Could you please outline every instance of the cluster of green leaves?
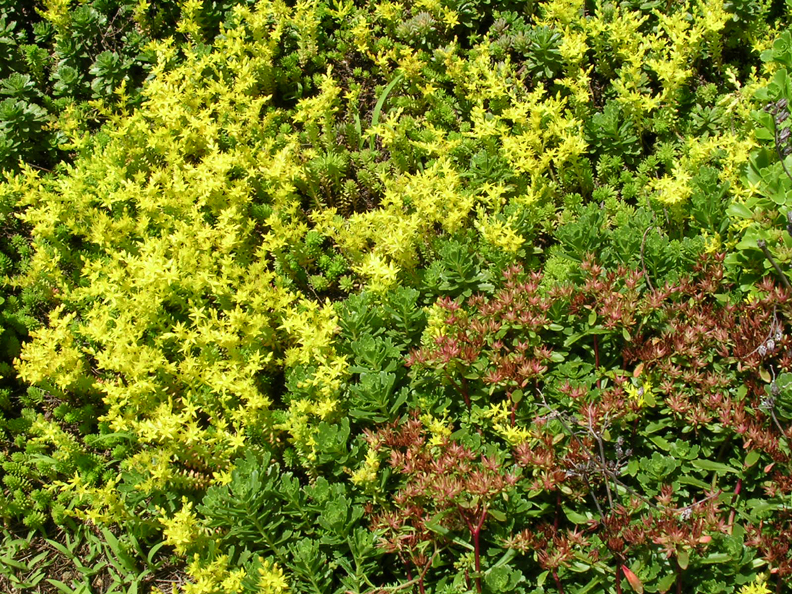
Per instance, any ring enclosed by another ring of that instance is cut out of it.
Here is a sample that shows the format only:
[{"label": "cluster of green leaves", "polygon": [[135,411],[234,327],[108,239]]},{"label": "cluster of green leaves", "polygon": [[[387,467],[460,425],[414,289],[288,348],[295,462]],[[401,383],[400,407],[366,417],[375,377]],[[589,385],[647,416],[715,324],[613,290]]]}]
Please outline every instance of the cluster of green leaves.
[{"label": "cluster of green leaves", "polygon": [[2,564],[0,571],[0,584],[9,592],[33,592],[50,591],[65,594],[90,594],[97,592],[132,594],[145,591],[152,584],[162,583],[172,577],[172,565],[162,552],[162,543],[146,550],[133,536],[123,535],[119,538],[107,529],[91,530],[84,526],[72,525],[69,531],[56,538],[47,538],[33,531],[19,538],[5,529],[0,544],[0,557]]},{"label": "cluster of green leaves", "polygon": [[56,116],[69,106],[74,106],[92,98],[110,98],[123,80],[131,92],[145,77],[144,65],[148,60],[143,51],[146,40],[136,29],[132,15],[133,3],[102,2],[86,3],[71,9],[67,3],[52,3],[48,11],[39,10],[34,2],[4,2],[0,8],[4,58],[0,66],[0,86],[3,99],[0,105],[0,170],[16,169],[22,161],[49,168],[61,158],[59,149],[66,139],[53,126]]},{"label": "cluster of green leaves", "polygon": [[209,543],[199,541],[193,544],[197,550],[208,546],[210,558],[215,555],[228,555],[230,564],[246,566],[253,587],[245,592],[257,593],[257,567],[238,560],[236,556],[249,556],[251,552],[270,557],[289,572],[291,590],[297,592],[329,593],[342,590],[362,591],[374,585],[369,578],[377,573],[377,561],[381,554],[376,545],[376,537],[362,522],[364,511],[359,496],[355,497],[346,483],[320,477],[309,487],[289,472],[285,472],[265,454],[264,458],[248,453],[247,457],[239,462],[228,484],[210,488],[197,508],[206,527],[214,529]]},{"label": "cluster of green leaves", "polygon": [[16,202],[12,195],[4,194],[0,200],[0,226],[4,231],[0,244],[0,345],[0,377],[9,378],[14,376],[12,362],[19,354],[22,341],[26,338],[28,329],[36,326],[35,310],[42,303],[42,296],[35,289],[19,290],[14,288],[12,278],[20,273],[31,250],[22,225],[15,215]]},{"label": "cluster of green leaves", "polygon": [[[3,491],[0,495],[0,516],[4,521],[19,520],[29,528],[41,528],[50,520],[52,509],[52,496],[40,488],[47,479],[46,464],[37,467],[24,450],[32,436],[30,428],[43,403],[44,395],[42,391],[31,387],[27,389],[18,382],[13,362],[20,354],[22,343],[27,339],[29,330],[40,325],[37,316],[44,304],[46,291],[30,287],[22,289],[12,281],[23,270],[31,251],[23,226],[16,216],[14,194],[4,193],[0,199],[0,229],[4,230],[0,238],[0,445],[0,463]],[[79,415],[82,411],[63,408],[61,414]],[[95,416],[95,410],[88,410],[87,416]]]},{"label": "cluster of green leaves", "polygon": [[792,177],[790,173],[789,143],[789,102],[792,98],[789,70],[792,69],[792,36],[787,30],[774,43],[772,48],[763,53],[762,58],[777,68],[771,82],[756,93],[762,109],[752,112],[757,125],[756,135],[763,145],[753,152],[745,176],[752,193],[743,201],[735,201],[729,207],[729,214],[742,233],[734,253],[729,256],[729,263],[739,271],[742,282],[747,287],[765,275],[771,274],[788,285],[790,256],[792,220]]}]

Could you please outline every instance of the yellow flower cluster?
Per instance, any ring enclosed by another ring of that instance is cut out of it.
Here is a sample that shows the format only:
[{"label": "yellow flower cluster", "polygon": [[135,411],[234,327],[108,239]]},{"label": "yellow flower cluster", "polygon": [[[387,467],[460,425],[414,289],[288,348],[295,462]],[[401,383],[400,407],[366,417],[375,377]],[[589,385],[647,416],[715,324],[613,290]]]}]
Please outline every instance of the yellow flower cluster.
[{"label": "yellow flower cluster", "polygon": [[652,383],[647,379],[642,385],[638,386],[628,382],[625,387],[625,391],[629,399],[638,403],[639,406],[651,405],[654,401],[652,394]]},{"label": "yellow flower cluster", "polygon": [[421,417],[421,421],[428,432],[430,436],[429,443],[430,446],[440,446],[442,442],[450,437],[452,432],[450,422],[445,414],[440,418],[435,417],[430,413],[424,413]]},{"label": "yellow flower cluster", "polygon": [[752,582],[741,587],[738,594],[771,594],[772,590],[768,588],[766,581],[761,575]]},{"label": "yellow flower cluster", "polygon": [[177,553],[184,555],[194,545],[200,534],[200,529],[197,518],[193,512],[193,504],[184,498],[182,508],[178,511],[170,518],[161,518],[160,521],[164,528],[163,534],[167,545],[173,546]]},{"label": "yellow flower cluster", "polygon": [[369,448],[366,454],[364,461],[359,468],[351,473],[350,479],[353,484],[365,486],[373,483],[377,480],[377,475],[380,465],[379,457],[377,451],[373,448]]}]

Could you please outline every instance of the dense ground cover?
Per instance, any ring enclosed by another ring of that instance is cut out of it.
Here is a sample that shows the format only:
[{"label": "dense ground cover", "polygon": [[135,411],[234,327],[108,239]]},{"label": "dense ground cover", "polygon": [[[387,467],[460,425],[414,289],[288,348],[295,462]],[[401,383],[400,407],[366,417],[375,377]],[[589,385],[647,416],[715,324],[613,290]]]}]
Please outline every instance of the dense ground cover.
[{"label": "dense ground cover", "polygon": [[790,131],[792,48],[788,7],[779,2],[456,2],[144,2],[0,2],[0,94],[0,275],[1,587],[14,592],[182,592],[189,594],[384,592],[785,592],[792,573],[792,451],[792,344],[788,336],[792,250],[792,141]]}]

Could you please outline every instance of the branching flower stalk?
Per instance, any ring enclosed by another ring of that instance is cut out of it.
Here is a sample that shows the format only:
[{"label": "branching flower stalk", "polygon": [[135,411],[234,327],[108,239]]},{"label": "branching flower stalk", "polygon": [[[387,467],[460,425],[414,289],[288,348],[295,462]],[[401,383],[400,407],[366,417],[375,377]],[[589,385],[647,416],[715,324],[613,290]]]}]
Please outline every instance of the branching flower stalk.
[{"label": "branching flower stalk", "polygon": [[792,290],[792,286],[789,281],[786,275],[782,270],[770,252],[764,239],[757,239],[757,245],[761,250],[766,258],[770,262],[781,281],[787,289]]},{"label": "branching flower stalk", "polygon": [[[400,490],[393,496],[394,508],[381,510],[373,516],[372,527],[383,529],[385,533],[381,543],[383,549],[409,559],[419,572],[418,585],[420,590],[434,557],[448,545],[448,539],[426,525],[430,520],[439,522],[449,532],[466,529],[470,536],[474,553],[475,580],[477,591],[481,593],[481,536],[493,505],[501,500],[500,496],[516,484],[519,477],[494,458],[476,454],[470,449],[446,438],[434,443],[415,412],[405,423],[389,425],[368,436],[371,447],[388,451],[390,455],[390,465],[403,479]],[[432,557],[414,553],[415,549],[428,545],[436,548]]]},{"label": "branching flower stalk", "polygon": [[792,176],[785,163],[785,157],[789,155],[792,150],[790,143],[790,127],[779,128],[787,119],[788,121],[790,114],[787,100],[782,98],[775,103],[768,104],[764,109],[773,115],[773,120],[774,146],[777,156],[786,175],[792,180]]},{"label": "branching flower stalk", "polygon": [[471,516],[458,504],[457,508],[461,517],[464,519],[465,524],[470,532],[472,538],[474,550],[474,565],[476,589],[479,594],[482,592],[481,579],[481,564],[480,555],[481,551],[480,536],[482,528],[487,518],[488,509],[486,505],[477,506],[475,511]]}]

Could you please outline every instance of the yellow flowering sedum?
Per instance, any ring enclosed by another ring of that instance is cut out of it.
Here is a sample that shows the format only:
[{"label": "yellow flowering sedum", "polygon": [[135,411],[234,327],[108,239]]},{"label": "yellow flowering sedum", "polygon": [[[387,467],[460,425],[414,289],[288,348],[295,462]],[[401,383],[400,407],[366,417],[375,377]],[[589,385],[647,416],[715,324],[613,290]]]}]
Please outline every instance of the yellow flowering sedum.
[{"label": "yellow flowering sedum", "polygon": [[491,404],[483,413],[483,417],[491,420],[493,430],[509,444],[512,446],[517,446],[529,440],[531,436],[530,430],[517,424],[512,425],[511,420],[511,411],[508,401],[504,400],[499,402]]},{"label": "yellow flowering sedum", "polygon": [[422,422],[426,428],[430,436],[429,443],[430,446],[439,446],[450,437],[452,433],[450,420],[444,415],[440,418],[435,417],[430,413],[424,413],[421,417]]},{"label": "yellow flowering sedum", "polygon": [[664,204],[673,205],[679,204],[685,202],[690,197],[692,190],[689,184],[692,176],[687,171],[676,168],[671,175],[665,175],[659,179],[652,182],[651,187],[656,193],[656,199]]},{"label": "yellow flowering sedum", "polygon": [[351,473],[350,479],[353,484],[364,486],[369,485],[375,482],[377,478],[377,473],[380,466],[380,462],[377,451],[373,448],[369,448],[366,454],[364,461],[358,469]]},{"label": "yellow flowering sedum", "polygon": [[276,563],[272,563],[259,558],[259,560],[262,565],[258,570],[259,575],[258,582],[258,594],[281,594],[289,592],[288,583],[281,568]]},{"label": "yellow flowering sedum", "polygon": [[213,560],[207,563],[197,553],[187,567],[187,574],[191,577],[192,582],[180,588],[174,588],[173,594],[241,594],[248,591],[245,587],[243,581],[247,578],[249,573],[256,573],[252,578],[256,581],[256,594],[285,594],[290,591],[289,585],[282,569],[277,564],[259,557],[258,562],[249,569],[234,566],[228,556],[224,554],[216,556]]},{"label": "yellow flowering sedum", "polygon": [[631,383],[627,383],[625,386],[625,391],[629,400],[636,401],[641,408],[654,400],[651,395],[653,387],[650,381],[646,379],[641,386],[637,386]]},{"label": "yellow flowering sedum", "polygon": [[752,582],[741,587],[738,594],[771,594],[772,590],[766,585],[766,581],[761,575]]},{"label": "yellow flowering sedum", "polygon": [[510,217],[506,220],[488,216],[482,213],[475,225],[481,234],[482,238],[488,243],[509,253],[516,253],[522,246],[524,242],[524,238],[518,234],[511,224],[515,221],[516,217]]},{"label": "yellow flowering sedum", "polygon": [[198,525],[198,521],[193,511],[193,504],[185,499],[181,509],[170,518],[162,518],[160,521],[164,528],[163,534],[167,545],[173,546],[177,553],[183,555],[194,545],[200,534],[200,529]]},{"label": "yellow flowering sedum", "polygon": [[[337,388],[345,373],[343,360],[335,356],[331,345],[336,327],[328,308],[314,308],[282,286],[269,261],[273,250],[301,239],[308,226],[292,223],[300,204],[292,182],[304,167],[292,142],[275,145],[271,117],[262,113],[269,101],[271,60],[284,27],[295,30],[305,56],[312,54],[310,38],[318,22],[310,2],[291,9],[278,2],[261,1],[253,9],[237,8],[238,27],[227,29],[209,53],[185,47],[183,60],[173,66],[174,45],[166,41],[152,45],[159,57],[140,108],[131,115],[117,116],[103,130],[103,139],[56,177],[43,178],[29,169],[12,182],[33,235],[34,248],[27,283],[50,286],[60,305],[23,349],[18,368],[23,379],[63,391],[91,392],[102,399],[108,410],[103,419],[113,430],[133,432],[145,447],[124,463],[145,477],[139,488],[150,491],[188,484],[202,485],[223,476],[248,433],[269,427],[272,396],[260,388],[261,373],[318,359],[321,368],[315,377],[326,397]],[[327,115],[338,95],[332,73],[326,73],[319,96],[298,106],[296,121],[305,123]],[[248,208],[264,187],[282,224],[260,237]],[[59,238],[64,232],[85,246],[78,261],[71,261],[70,247]],[[201,468],[201,476],[184,472],[185,463]],[[189,10],[184,30],[191,34]]]},{"label": "yellow flowering sedum", "polygon": [[[469,50],[452,35],[470,16],[437,0],[377,3],[261,0],[235,8],[216,39],[202,39],[202,2],[186,0],[178,31],[194,43],[178,47],[172,39],[149,45],[156,58],[139,110],[117,114],[96,103],[108,121],[96,137],[80,133],[75,109],[56,124],[77,157],[50,177],[29,167],[0,185],[0,193],[19,196],[23,222],[31,228],[33,251],[23,286],[47,289],[55,304],[45,325],[31,333],[17,364],[22,380],[48,388],[56,398],[87,397],[107,410],[101,420],[112,431],[130,433],[136,445],[118,470],[140,478],[134,488],[144,497],[173,491],[199,493],[211,485],[229,483],[235,458],[248,446],[267,440],[288,448],[309,471],[316,470],[318,424],[338,422],[347,412],[341,397],[354,369],[336,345],[340,322],[331,302],[299,292],[278,266],[313,232],[341,256],[354,285],[384,299],[432,256],[434,238],[462,233],[505,254],[518,254],[527,241],[520,231],[525,213],[539,212],[549,220],[530,222],[541,235],[553,227],[555,207],[584,174],[590,152],[585,124],[607,96],[617,103],[639,137],[658,119],[679,123],[673,107],[683,93],[695,91],[694,66],[704,57],[721,70],[722,31],[731,17],[723,0],[685,2],[670,11],[631,10],[626,4],[554,0],[537,4],[533,24],[558,32],[559,77],[547,85],[487,39]],[[745,86],[726,68],[732,91],[716,105],[736,126],[679,142],[678,159],[638,192],[680,212],[692,194],[695,174],[703,165],[715,165],[735,196],[748,198],[758,190],[742,181],[744,167],[757,142],[739,126],[750,121],[754,93],[767,73],[753,72]],[[372,170],[345,171],[343,182],[359,183],[364,173],[370,177],[366,206],[345,210],[330,197],[307,206],[303,189],[314,159],[334,148],[339,126],[356,126],[361,147],[376,146]],[[71,492],[83,507],[70,512],[77,518],[102,524],[134,519],[117,476],[95,487],[79,474],[49,488]],[[236,594],[251,577],[223,555],[192,560],[185,594]],[[185,556],[206,536],[193,504],[185,500],[178,512],[158,515],[166,544]],[[33,444],[64,465],[84,451],[83,444],[51,420],[39,416],[30,427]],[[371,79],[363,86],[341,66],[327,64],[323,18],[338,24],[339,36],[371,64]],[[433,34],[449,36],[430,52],[380,40],[381,33],[404,24],[417,9],[431,14]],[[285,99],[276,72],[287,40],[296,68],[315,71],[312,84]],[[513,446],[531,440],[530,430],[512,423],[507,401],[482,413],[495,433]],[[261,594],[287,592],[289,586],[280,566],[260,558],[255,579]],[[501,178],[478,179],[465,168],[479,150],[496,156],[505,173]],[[349,479],[364,489],[376,481],[381,460],[370,448]],[[262,378],[305,371],[288,401]],[[45,0],[42,11],[57,29],[69,19],[69,0]],[[432,305],[422,340],[427,343],[446,332],[445,312]],[[374,127],[370,92],[384,81],[396,81]],[[452,435],[447,419],[423,415],[432,446]],[[652,385],[626,385],[627,398],[642,407],[652,404]],[[748,35],[753,49],[767,49],[773,31]],[[741,588],[741,594],[768,592],[762,580]],[[710,252],[729,240],[715,232],[705,247]],[[272,210],[266,217],[252,214],[252,205]],[[735,221],[735,232],[750,221]]]},{"label": "yellow flowering sedum", "polygon": [[374,253],[369,253],[359,265],[354,268],[356,272],[368,280],[369,289],[376,294],[383,294],[393,289],[397,286],[399,269],[394,263]]}]

